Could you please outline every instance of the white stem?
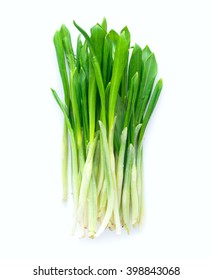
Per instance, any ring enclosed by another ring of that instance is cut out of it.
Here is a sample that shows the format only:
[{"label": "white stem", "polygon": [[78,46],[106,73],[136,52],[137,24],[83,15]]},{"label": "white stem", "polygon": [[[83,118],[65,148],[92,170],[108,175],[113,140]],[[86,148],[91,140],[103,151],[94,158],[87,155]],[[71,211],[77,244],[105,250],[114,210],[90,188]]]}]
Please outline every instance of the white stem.
[{"label": "white stem", "polygon": [[62,176],[63,194],[63,201],[67,201],[68,195],[68,129],[66,123],[66,121],[64,121],[63,135],[62,142]]},{"label": "white stem", "polygon": [[[138,199],[137,182],[137,172],[135,158],[135,154],[134,156],[134,161],[132,169],[131,184],[131,196],[132,220],[132,225],[135,226],[138,224],[139,220],[139,203]],[[135,148],[134,150],[134,155],[135,153]]]},{"label": "white stem", "polygon": [[96,236],[98,236],[104,231],[107,226],[112,215],[114,204],[114,197],[113,184],[113,180],[111,172],[110,163],[109,149],[107,141],[106,130],[106,129],[102,122],[100,120],[99,122],[101,133],[101,141],[103,141],[104,152],[105,162],[105,177],[107,181],[107,195],[108,199],[107,203],[107,207],[105,215],[101,225],[96,234]]},{"label": "white stem", "polygon": [[93,164],[93,158],[95,150],[97,139],[97,135],[96,137],[92,143],[90,143],[89,148],[89,149],[85,164],[84,165],[82,176],[81,184],[80,189],[79,201],[78,214],[78,221],[81,223],[83,223],[83,217],[85,209],[86,202],[89,186],[92,172]]},{"label": "white stem", "polygon": [[97,195],[99,196],[103,186],[104,180],[104,154],[103,141],[100,140],[100,167],[99,165],[100,170],[97,184],[98,193]]},{"label": "white stem", "polygon": [[113,183],[114,199],[114,218],[116,229],[116,233],[119,234],[121,233],[121,226],[119,212],[119,208],[118,193],[116,181],[115,166],[114,148],[113,144],[114,138],[114,133],[115,121],[114,123],[113,129],[109,134],[109,149],[111,168],[111,174]]},{"label": "white stem", "polygon": [[88,199],[88,233],[90,238],[94,238],[96,232],[97,216],[97,194],[96,183],[94,174],[92,174],[92,177],[90,183]]},{"label": "white stem", "polygon": [[71,149],[71,166],[72,170],[71,174],[72,178],[72,183],[73,201],[74,205],[73,206],[73,223],[71,232],[73,235],[76,229],[77,215],[78,202],[79,196],[80,183],[78,175],[78,160],[77,149],[75,140],[74,135],[72,130],[70,130]]},{"label": "white stem", "polygon": [[137,188],[138,192],[139,206],[139,221],[140,225],[142,223],[143,215],[143,149],[142,142],[141,142],[138,147],[137,165]]},{"label": "white stem", "polygon": [[117,184],[118,200],[118,204],[120,207],[121,197],[122,189],[124,173],[124,159],[126,147],[127,133],[127,128],[124,128],[121,135],[121,144],[119,152],[118,160],[117,165],[116,176]]},{"label": "white stem", "polygon": [[134,160],[134,148],[132,144],[130,144],[127,153],[127,161],[125,170],[125,174],[123,190],[122,199],[122,209],[124,226],[128,233],[129,233],[130,215],[130,191],[131,184],[132,168]]}]

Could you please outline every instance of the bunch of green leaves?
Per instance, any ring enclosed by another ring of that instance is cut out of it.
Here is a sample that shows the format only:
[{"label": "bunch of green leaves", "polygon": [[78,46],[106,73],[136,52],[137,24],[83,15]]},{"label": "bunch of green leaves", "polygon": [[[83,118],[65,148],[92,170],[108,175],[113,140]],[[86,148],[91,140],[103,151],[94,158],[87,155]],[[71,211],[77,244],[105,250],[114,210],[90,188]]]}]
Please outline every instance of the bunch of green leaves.
[{"label": "bunch of green leaves", "polygon": [[89,237],[93,238],[101,234],[105,228],[115,229],[119,235],[123,226],[129,234],[131,225],[136,226],[141,223],[143,215],[143,185],[142,162],[143,136],[150,118],[158,100],[162,87],[162,79],[156,82],[157,68],[157,63],[154,55],[147,45],[144,49],[135,43],[134,47],[130,47],[130,32],[126,26],[118,33],[113,30],[107,31],[107,23],[105,18],[102,23],[92,27],[89,34],[74,22],[75,27],[82,33],[78,37],[76,50],[74,52],[70,33],[66,26],[62,25],[60,31],[55,31],[54,42],[64,93],[64,101],[60,99],[55,90],[52,89],[52,93],[64,115],[63,152],[62,171],[64,200],[68,198],[68,173],[69,143],[71,147],[71,159],[72,191],[74,204],[73,233],[77,231],[80,236],[85,236],[87,229]]}]

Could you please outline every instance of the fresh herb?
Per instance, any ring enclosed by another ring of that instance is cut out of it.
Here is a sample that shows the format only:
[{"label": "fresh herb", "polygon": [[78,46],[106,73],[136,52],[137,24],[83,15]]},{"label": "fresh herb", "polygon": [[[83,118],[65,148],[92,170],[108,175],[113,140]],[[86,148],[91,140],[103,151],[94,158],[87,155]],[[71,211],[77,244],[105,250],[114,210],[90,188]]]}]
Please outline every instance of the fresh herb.
[{"label": "fresh herb", "polygon": [[[113,30],[107,31],[107,23],[105,18],[102,23],[92,27],[89,36],[75,21],[74,24],[81,34],[78,38],[76,52],[74,52],[69,31],[64,24],[55,34],[54,42],[64,93],[64,102],[59,98],[56,91],[52,89],[53,96],[64,114],[63,151],[62,171],[64,200],[67,200],[69,191],[68,184],[68,159],[71,155],[72,192],[74,204],[73,231],[83,237],[87,231],[90,238],[100,235],[107,227],[119,234],[123,226],[129,234],[131,225],[135,227],[141,223],[143,216],[143,174],[142,165],[143,139],[146,128],[157,102],[162,88],[162,79],[155,83],[157,72],[157,65],[155,57],[147,45],[144,49],[137,45],[130,47],[130,33],[127,27],[123,28],[119,34]],[[69,156],[69,143],[71,147],[71,153]]]}]

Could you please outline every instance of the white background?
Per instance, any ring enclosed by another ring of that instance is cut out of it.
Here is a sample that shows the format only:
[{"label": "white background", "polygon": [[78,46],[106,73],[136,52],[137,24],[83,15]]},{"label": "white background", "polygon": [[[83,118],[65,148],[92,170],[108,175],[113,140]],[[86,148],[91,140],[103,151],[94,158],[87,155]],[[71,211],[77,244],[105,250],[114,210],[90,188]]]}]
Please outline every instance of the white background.
[{"label": "white background", "polygon": [[[167,0],[95,1],[23,1],[0,1],[0,166],[0,275],[5,263],[32,261],[36,266],[44,260],[52,261],[63,260],[88,262],[98,260],[102,262],[139,262],[156,260],[166,265],[174,259],[174,266],[182,262],[208,265],[213,263],[213,177],[212,173],[213,159],[213,91],[212,78],[213,74],[212,1],[172,1]],[[127,24],[132,34],[132,45],[136,42],[143,47],[148,44],[156,55],[159,67],[159,77],[163,77],[164,89],[146,134],[144,145],[145,199],[145,222],[141,232],[135,231],[129,236],[124,232],[119,238],[113,233],[106,231],[103,236],[95,240],[80,240],[70,236],[71,222],[71,205],[64,206],[61,201],[61,175],[60,171],[61,155],[62,116],[50,92],[50,87],[55,88],[62,95],[62,89],[52,39],[54,33],[63,22],[69,27],[74,42],[78,34],[72,24],[73,19],[87,30],[105,16],[110,27],[118,31]],[[12,279],[12,277],[5,275],[3,279]]]}]

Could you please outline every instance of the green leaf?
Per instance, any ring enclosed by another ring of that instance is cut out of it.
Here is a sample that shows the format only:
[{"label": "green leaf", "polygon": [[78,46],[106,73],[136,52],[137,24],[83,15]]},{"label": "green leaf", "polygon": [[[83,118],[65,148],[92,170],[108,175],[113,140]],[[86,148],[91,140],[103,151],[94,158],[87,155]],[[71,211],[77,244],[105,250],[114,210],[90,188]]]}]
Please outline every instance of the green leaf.
[{"label": "green leaf", "polygon": [[102,72],[104,85],[106,87],[107,84],[111,81],[112,69],[114,57],[115,50],[119,36],[114,30],[111,30],[105,37],[104,41],[103,58]]},{"label": "green leaf", "polygon": [[90,49],[91,55],[91,59],[94,70],[96,80],[99,91],[101,102],[101,119],[103,122],[105,126],[106,124],[106,110],[105,105],[106,107],[105,96],[105,92],[103,80],[101,70],[100,65],[96,56],[93,44],[90,38],[86,32],[78,25],[77,25],[75,21],[73,21],[74,24],[79,31],[80,31],[87,41],[88,45]]},{"label": "green leaf", "polygon": [[112,60],[114,60],[115,56],[115,53],[116,47],[120,37],[118,33],[116,31],[112,30],[110,30],[106,37],[109,43],[110,43],[111,49]]},{"label": "green leaf", "polygon": [[76,67],[71,75],[71,101],[73,114],[74,122],[74,129],[78,146],[81,146],[82,142],[81,123],[81,116],[80,103],[81,97],[80,95],[81,93],[78,86],[79,82],[78,71]]},{"label": "green leaf", "polygon": [[125,68],[128,61],[128,51],[130,43],[129,32],[126,28],[121,32],[121,34],[118,41],[115,52],[115,56],[112,75],[110,91],[109,104],[109,110],[108,114],[109,120],[109,130],[112,129],[114,121],[115,109],[118,94],[122,76]]},{"label": "green leaf", "polygon": [[104,43],[104,39],[106,35],[106,31],[99,25],[97,24],[91,28],[91,41],[93,45],[94,51],[98,61],[98,62],[101,67],[102,62],[103,48]]},{"label": "green leaf", "polygon": [[163,86],[163,82],[161,78],[157,83],[152,94],[150,101],[148,105],[148,107],[146,111],[142,125],[140,132],[139,139],[139,144],[142,141],[144,133],[150,118],[152,114],[157,102],[161,92]]},{"label": "green leaf", "polygon": [[138,80],[139,84],[140,84],[142,73],[143,62],[142,61],[142,49],[136,44],[135,44],[130,60],[129,66],[128,83],[129,89],[131,86],[131,80],[133,76],[134,76],[137,71],[138,74]]},{"label": "green leaf", "polygon": [[123,128],[124,124],[124,120],[126,112],[126,109],[120,96],[118,94],[116,105],[116,120],[114,134],[114,143],[116,151],[119,152],[120,146],[120,138]]},{"label": "green leaf", "polygon": [[103,29],[103,31],[104,29],[106,33],[107,31],[107,22],[105,17],[104,17],[102,22],[101,25]]},{"label": "green leaf", "polygon": [[55,47],[57,58],[59,69],[62,81],[64,92],[64,96],[66,105],[69,106],[69,86],[67,73],[66,68],[64,53],[63,45],[61,36],[59,31],[56,31],[56,32],[53,39]]},{"label": "green leaf", "polygon": [[94,67],[93,69],[91,54],[89,54],[89,78],[88,97],[89,115],[89,124],[90,136],[89,138],[91,142],[94,138],[95,132],[95,124],[96,108],[97,92],[97,88],[95,76]]},{"label": "green leaf", "polygon": [[110,45],[109,41],[106,36],[104,39],[103,54],[102,72],[104,87],[106,87],[106,85],[107,85],[109,81],[109,77],[108,72],[112,73],[111,72],[112,65],[109,64],[110,56]]},{"label": "green leaf", "polygon": [[134,110],[135,101],[137,96],[138,88],[138,73],[137,71],[133,77],[132,76],[131,82],[131,86],[129,94],[127,100],[127,107],[125,116],[124,127],[122,128],[128,127]]},{"label": "green leaf", "polygon": [[[91,118],[90,118],[92,126],[91,127],[90,139],[91,141],[94,137],[95,126],[99,127],[98,126],[98,123],[94,120],[96,119],[100,119],[99,117],[95,118],[97,116],[96,115],[100,116],[100,106],[98,106],[98,103],[100,103],[99,96],[97,96],[96,81],[95,73],[93,68],[95,67],[90,63],[90,79],[91,85],[90,89],[92,88],[89,93],[90,114]],[[104,40],[106,33],[102,27],[98,24],[97,24],[91,28],[91,40],[94,50],[99,66],[101,66],[102,62]],[[91,62],[93,61],[94,54],[93,56],[91,53]]]},{"label": "green leaf", "polygon": [[87,86],[86,75],[83,69],[84,68],[81,68],[80,73],[79,79],[80,78],[79,82],[79,86],[81,90],[81,94],[82,98],[81,102],[82,114],[83,123],[83,127],[85,142],[85,146],[86,146],[89,140],[89,128],[88,111],[88,101],[87,90]]},{"label": "green leaf", "polygon": [[79,34],[77,41],[76,57],[76,66],[78,70],[79,72],[80,70],[80,60],[81,50],[83,45],[81,40],[81,36]]},{"label": "green leaf", "polygon": [[157,72],[157,63],[154,54],[151,54],[145,62],[144,65],[143,74],[140,89],[138,96],[136,111],[136,115],[137,123],[141,123],[142,121],[144,112],[150,97],[150,96]]},{"label": "green leaf", "polygon": [[81,49],[80,58],[80,65],[83,69],[86,75],[87,81],[89,78],[89,61],[88,46],[86,40]]},{"label": "green leaf", "polygon": [[51,89],[53,96],[54,97],[62,112],[63,112],[66,123],[68,130],[72,132],[72,129],[70,121],[68,115],[68,110],[66,106],[67,105],[62,104],[64,103],[62,102],[54,89]]},{"label": "green leaf", "polygon": [[60,33],[62,40],[64,48],[65,53],[70,70],[73,71],[75,66],[75,62],[74,53],[73,49],[72,44],[70,33],[66,26],[64,24],[61,26]]},{"label": "green leaf", "polygon": [[87,33],[74,21],[73,22],[74,26],[77,28],[84,37],[86,40],[92,53],[93,54],[94,54],[94,50],[93,45],[91,39]]},{"label": "green leaf", "polygon": [[152,53],[149,47],[148,46],[147,44],[146,47],[143,49],[142,54],[142,59],[144,63],[145,63],[148,58]]}]

